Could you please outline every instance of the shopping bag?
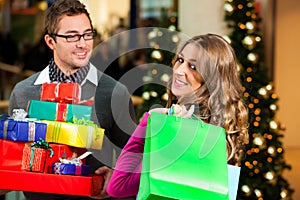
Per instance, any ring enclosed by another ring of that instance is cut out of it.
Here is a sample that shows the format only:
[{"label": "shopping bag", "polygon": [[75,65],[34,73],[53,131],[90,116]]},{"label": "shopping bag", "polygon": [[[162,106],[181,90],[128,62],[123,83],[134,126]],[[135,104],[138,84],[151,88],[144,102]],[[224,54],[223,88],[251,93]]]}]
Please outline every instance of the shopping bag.
[{"label": "shopping bag", "polygon": [[143,163],[138,198],[140,200],[151,199],[189,199],[193,200],[197,199],[206,200],[228,200],[228,172],[227,163],[225,130],[221,127],[205,123],[200,120],[189,119],[176,116],[170,116],[157,113],[152,113],[148,120],[143,159]]},{"label": "shopping bag", "polygon": [[229,200],[236,200],[237,193],[239,181],[241,167],[230,165],[228,165],[228,184]]}]

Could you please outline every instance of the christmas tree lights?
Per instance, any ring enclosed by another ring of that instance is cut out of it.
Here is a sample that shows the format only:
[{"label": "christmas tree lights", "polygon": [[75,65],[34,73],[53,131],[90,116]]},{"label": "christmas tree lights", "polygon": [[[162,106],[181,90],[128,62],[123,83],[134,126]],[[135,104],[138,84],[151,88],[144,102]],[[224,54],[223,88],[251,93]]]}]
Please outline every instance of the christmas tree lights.
[{"label": "christmas tree lights", "polygon": [[277,103],[278,99],[271,81],[267,74],[267,68],[264,63],[264,55],[263,36],[260,27],[261,19],[256,8],[256,2],[253,0],[229,0],[224,3],[225,15],[225,19],[231,32],[227,39],[235,50],[239,63],[239,67],[243,84],[244,95],[249,111],[249,142],[246,146],[246,152],[242,162],[242,167],[239,185],[238,195],[238,199],[245,200],[285,200],[292,199],[292,194],[293,190],[290,187],[288,182],[282,176],[284,170],[288,170],[292,168],[284,161],[284,149],[281,141],[285,127],[276,118],[275,114],[278,108]]}]

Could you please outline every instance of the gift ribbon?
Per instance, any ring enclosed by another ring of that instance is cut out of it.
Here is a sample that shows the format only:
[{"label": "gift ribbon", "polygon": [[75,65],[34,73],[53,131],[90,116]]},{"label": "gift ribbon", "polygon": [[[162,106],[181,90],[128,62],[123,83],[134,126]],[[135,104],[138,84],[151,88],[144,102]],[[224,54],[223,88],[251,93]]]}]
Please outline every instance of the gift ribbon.
[{"label": "gift ribbon", "polygon": [[47,101],[52,102],[64,103],[69,104],[71,104],[75,101],[71,98],[65,98],[67,97],[64,98],[59,97],[55,98],[47,98]]},{"label": "gift ribbon", "polygon": [[59,96],[60,83],[59,81],[56,85],[54,90],[55,98],[58,98]]},{"label": "gift ribbon", "polygon": [[54,125],[52,136],[53,142],[58,142],[60,137],[60,131],[62,124],[58,122],[54,122],[53,121]]},{"label": "gift ribbon", "polygon": [[67,114],[68,110],[68,104],[64,103],[57,103],[56,112],[57,110],[56,115],[56,121],[66,121]]},{"label": "gift ribbon", "polygon": [[93,97],[87,100],[83,100],[78,102],[78,104],[82,105],[91,106],[94,104],[94,98]]},{"label": "gift ribbon", "polygon": [[28,141],[34,141],[35,137],[35,123],[33,122],[28,122]]},{"label": "gift ribbon", "polygon": [[3,139],[7,139],[7,132],[9,120],[6,120],[4,123],[3,135]]},{"label": "gift ribbon", "polygon": [[81,175],[81,166],[76,166],[75,169],[75,175]]},{"label": "gift ribbon", "polygon": [[96,130],[97,129],[91,126],[88,126],[87,138],[86,145],[87,148],[91,148],[93,141],[93,137],[94,133]]},{"label": "gift ribbon", "polygon": [[34,148],[31,148],[30,162],[30,171],[32,171],[34,158]]}]

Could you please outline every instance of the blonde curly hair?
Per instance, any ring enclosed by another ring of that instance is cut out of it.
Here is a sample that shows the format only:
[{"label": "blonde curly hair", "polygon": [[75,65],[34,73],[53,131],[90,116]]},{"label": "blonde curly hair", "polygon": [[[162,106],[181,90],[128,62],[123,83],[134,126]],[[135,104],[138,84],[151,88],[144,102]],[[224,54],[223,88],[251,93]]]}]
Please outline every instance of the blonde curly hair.
[{"label": "blonde curly hair", "polygon": [[[171,89],[171,83],[169,84],[168,91],[169,97],[167,107],[172,105],[174,99],[176,99],[177,103],[188,107],[191,105],[195,105],[197,109],[195,109],[195,114],[212,124],[223,127],[226,131],[227,148],[228,164],[240,165],[240,161],[244,151],[244,146],[248,141],[248,110],[244,103],[242,87],[238,70],[237,60],[234,50],[227,41],[220,36],[215,34],[207,34],[193,37],[183,44],[177,51],[177,55],[188,45],[191,44],[196,45],[199,49],[196,68],[201,77],[204,82],[199,89],[195,90],[193,96],[174,98]],[[174,61],[176,61],[178,56],[175,56]]]}]

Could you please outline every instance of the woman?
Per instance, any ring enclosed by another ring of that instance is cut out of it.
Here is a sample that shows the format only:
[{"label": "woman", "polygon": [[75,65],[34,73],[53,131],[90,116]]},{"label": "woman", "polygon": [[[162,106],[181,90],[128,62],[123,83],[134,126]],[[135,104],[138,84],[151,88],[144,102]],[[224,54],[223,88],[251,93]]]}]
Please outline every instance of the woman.
[{"label": "woman", "polygon": [[248,140],[248,111],[244,104],[242,97],[243,93],[238,71],[236,58],[233,48],[221,37],[214,34],[207,34],[193,37],[189,40],[180,48],[173,62],[173,75],[168,89],[169,97],[167,108],[162,108],[154,109],[146,113],[144,117],[124,148],[118,160],[107,190],[110,195],[114,197],[125,197],[137,195],[139,185],[142,160],[142,156],[144,145],[145,130],[148,116],[153,112],[158,112],[167,114],[170,110],[174,111],[176,115],[183,117],[191,117],[193,113],[205,121],[212,124],[224,127],[226,131],[227,148],[228,164],[239,165],[243,150],[243,146]]}]

